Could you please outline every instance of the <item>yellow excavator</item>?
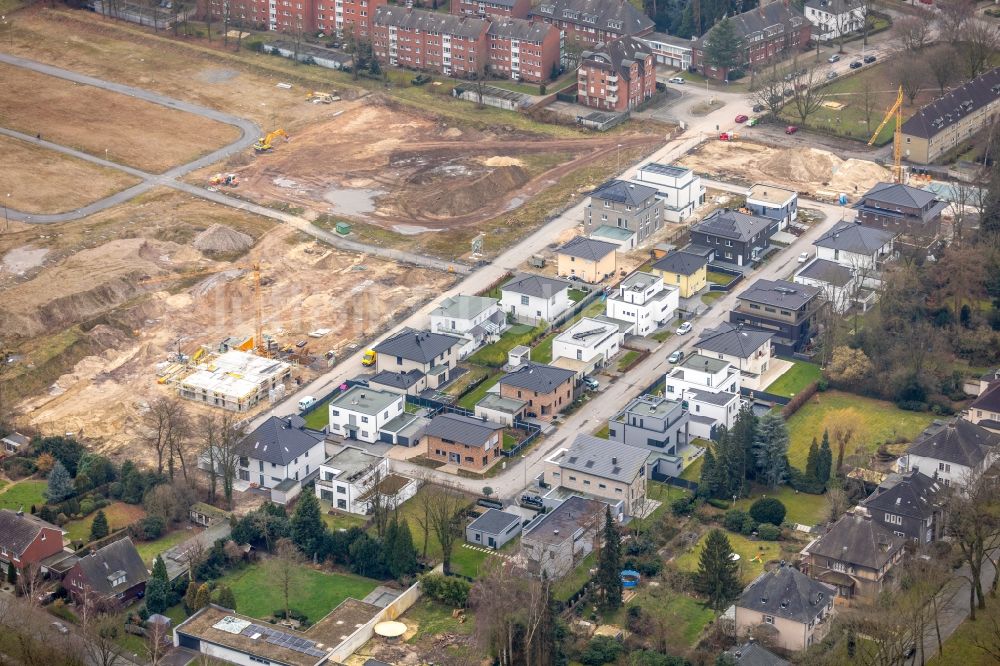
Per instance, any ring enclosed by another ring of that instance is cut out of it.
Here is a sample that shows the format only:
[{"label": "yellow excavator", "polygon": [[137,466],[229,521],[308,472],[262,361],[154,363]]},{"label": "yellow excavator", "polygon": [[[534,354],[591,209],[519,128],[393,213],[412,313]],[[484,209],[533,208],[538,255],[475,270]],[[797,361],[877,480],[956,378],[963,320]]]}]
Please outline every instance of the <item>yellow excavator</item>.
[{"label": "yellow excavator", "polygon": [[284,137],[287,143],[289,137],[284,129],[278,129],[271,132],[257,141],[253,146],[253,149],[258,153],[271,151],[273,147],[272,142],[279,137]]}]

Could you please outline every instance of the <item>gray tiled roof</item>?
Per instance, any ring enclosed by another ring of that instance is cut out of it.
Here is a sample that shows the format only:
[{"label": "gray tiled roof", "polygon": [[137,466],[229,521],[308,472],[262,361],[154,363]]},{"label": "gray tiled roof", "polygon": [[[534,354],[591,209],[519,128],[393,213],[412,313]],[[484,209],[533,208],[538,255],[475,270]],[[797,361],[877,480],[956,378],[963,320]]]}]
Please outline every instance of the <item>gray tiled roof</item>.
[{"label": "gray tiled roof", "polygon": [[[797,29],[807,22],[800,11],[781,2],[773,2],[734,16],[729,19],[733,27],[736,38],[741,39],[779,25],[781,30]],[[711,30],[695,43],[697,48],[705,48],[712,34]]]},{"label": "gray tiled roof", "polygon": [[921,208],[936,200],[936,195],[932,192],[902,184],[881,182],[876,184],[860,197],[860,201],[868,205],[869,198],[879,205],[894,206],[901,206]]},{"label": "gray tiled roof", "polygon": [[954,418],[946,422],[935,422],[921,433],[907,450],[907,454],[911,454],[945,462],[972,467],[978,466],[990,452],[1000,446],[1000,436],[963,419]]},{"label": "gray tiled roof", "polygon": [[434,417],[425,430],[426,435],[436,437],[471,446],[483,446],[497,430],[502,430],[504,426],[481,419],[453,413],[442,413]]},{"label": "gray tiled roof", "polygon": [[923,519],[932,515],[936,507],[939,493],[942,489],[941,484],[934,478],[915,470],[901,474],[893,474],[886,478],[874,492],[861,503],[865,507]]},{"label": "gray tiled roof", "polygon": [[769,331],[724,322],[716,328],[704,331],[694,345],[697,349],[742,358],[749,358],[764,345],[768,344],[774,333]]},{"label": "gray tiled roof", "polygon": [[576,236],[564,244],[556,250],[557,253],[580,258],[590,261],[598,261],[617,250],[619,246],[614,243],[592,239],[581,236]]},{"label": "gray tiled roof", "polygon": [[60,528],[30,514],[18,515],[16,511],[5,509],[0,509],[0,544],[9,552],[19,557],[34,540],[43,527],[62,532]]},{"label": "gray tiled roof", "polygon": [[734,657],[736,666],[788,666],[791,663],[781,658],[769,651],[758,643],[747,643],[731,649],[726,653]]},{"label": "gray tiled roof", "polygon": [[417,383],[425,374],[416,369],[412,369],[406,372],[397,372],[385,370],[378,373],[369,380],[369,384],[374,383],[401,389],[408,389]]},{"label": "gray tiled roof", "polygon": [[570,287],[570,282],[533,274],[524,273],[516,276],[501,287],[501,291],[507,291],[546,299]]},{"label": "gray tiled roof", "polygon": [[807,0],[804,4],[804,6],[835,15],[843,14],[861,7],[861,0]]},{"label": "gray tiled roof", "polygon": [[[80,559],[74,568],[78,568],[89,586],[96,592],[104,596],[120,593],[148,580],[149,575],[143,560],[130,538],[126,537],[110,544]],[[124,574],[126,580],[116,586],[112,584],[116,574]]]},{"label": "gray tiled roof", "polygon": [[443,316],[455,318],[471,319],[499,303],[497,299],[488,297],[464,295],[457,295],[452,297],[445,297],[431,313],[432,316]]},{"label": "gray tiled roof", "polygon": [[995,383],[987,388],[984,392],[971,403],[969,408],[996,412],[1000,412],[1000,383]]},{"label": "gray tiled roof", "polygon": [[829,531],[808,548],[810,554],[841,561],[878,570],[885,564],[892,560],[896,552],[904,547],[905,538],[894,535],[877,522],[859,514],[846,514],[839,519]]},{"label": "gray tiled roof", "polygon": [[451,348],[460,343],[461,339],[455,336],[425,331],[418,331],[407,327],[375,346],[373,350],[380,354],[399,357],[419,363],[426,364],[431,363],[439,356]]},{"label": "gray tiled roof", "polygon": [[591,193],[590,197],[634,206],[642,206],[644,202],[657,193],[655,188],[617,179],[605,182]]},{"label": "gray tiled roof", "polygon": [[322,445],[323,435],[305,430],[300,417],[295,417],[296,421],[289,417],[271,416],[241,441],[238,447],[241,454],[251,458],[285,466],[318,444]]},{"label": "gray tiled roof", "polygon": [[652,51],[647,43],[632,37],[623,37],[612,41],[593,51],[583,51],[582,56],[582,66],[596,66],[621,76],[625,81],[630,80],[630,67],[633,62],[638,63],[639,75],[641,79],[645,74],[645,59]]},{"label": "gray tiled roof", "polygon": [[502,39],[514,39],[541,43],[551,31],[558,29],[553,26],[543,22],[532,22],[524,19],[514,18],[498,18],[492,22],[488,30],[490,36]]},{"label": "gray tiled roof", "polygon": [[801,307],[813,299],[821,292],[820,288],[797,284],[782,280],[775,280],[759,279],[737,296],[739,300],[795,310]]},{"label": "gray tiled roof", "polygon": [[824,259],[814,259],[797,273],[796,275],[804,278],[811,279],[831,284],[837,287],[842,287],[850,282],[853,277],[853,271],[848,267],[833,261]]},{"label": "gray tiled roof", "polygon": [[486,20],[477,18],[416,9],[408,9],[402,6],[388,5],[379,7],[376,11],[374,18],[374,25],[393,26],[410,30],[418,30],[471,38],[477,38],[488,24]]},{"label": "gray tiled roof", "polygon": [[488,534],[492,534],[496,535],[503,534],[510,525],[515,522],[519,523],[522,518],[518,515],[494,509],[489,509],[470,524],[469,528],[482,531]]},{"label": "gray tiled roof", "polygon": [[30,438],[24,435],[17,432],[12,432],[3,437],[3,440],[11,442],[19,447],[27,445],[30,441]]},{"label": "gray tiled roof", "polygon": [[839,223],[815,241],[812,245],[868,256],[872,255],[892,240],[894,234],[884,230],[862,225],[856,222],[847,221]]},{"label": "gray tiled roof", "polygon": [[923,138],[930,138],[950,127],[964,117],[974,113],[1000,98],[1000,68],[995,68],[964,84],[951,90],[942,97],[923,107],[904,122],[901,133]]},{"label": "gray tiled roof", "polygon": [[671,252],[652,264],[652,269],[660,270],[681,275],[692,275],[703,267],[707,265],[708,261],[707,257],[681,250]]},{"label": "gray tiled roof", "polygon": [[628,484],[634,480],[648,460],[650,453],[645,449],[584,434],[579,434],[559,462],[560,468],[573,470],[603,478]]},{"label": "gray tiled roof", "polygon": [[545,394],[552,392],[575,375],[575,371],[543,364],[533,363],[527,363],[501,378],[499,384],[512,386]]},{"label": "gray tiled roof", "polygon": [[746,588],[737,603],[738,607],[748,609],[805,624],[812,623],[829,605],[834,593],[830,588],[815,580],[791,566],[780,565],[777,569],[764,573]]},{"label": "gray tiled roof", "polygon": [[[541,0],[541,2],[530,11],[529,18],[541,17],[584,27],[622,35],[633,35],[651,30],[654,26],[654,22],[628,2],[601,0]],[[621,27],[612,27],[619,24],[615,22],[620,22]]]},{"label": "gray tiled roof", "polygon": [[746,214],[730,209],[721,209],[715,211],[705,219],[691,226],[691,232],[697,232],[729,239],[747,242],[760,233],[765,231],[775,223],[769,218]]}]

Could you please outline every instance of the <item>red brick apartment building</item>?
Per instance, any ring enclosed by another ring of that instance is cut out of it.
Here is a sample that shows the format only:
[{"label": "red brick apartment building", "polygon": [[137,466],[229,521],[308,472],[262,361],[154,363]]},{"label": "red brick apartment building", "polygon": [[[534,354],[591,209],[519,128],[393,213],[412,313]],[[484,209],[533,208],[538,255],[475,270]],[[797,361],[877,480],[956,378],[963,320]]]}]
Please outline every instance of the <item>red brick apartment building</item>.
[{"label": "red brick apartment building", "polygon": [[488,63],[487,54],[487,32],[491,22],[482,19],[410,9],[398,6],[382,6],[376,11],[373,28],[373,54],[381,61],[390,65],[438,72],[447,76],[470,77],[484,71]]},{"label": "red brick apartment building", "polygon": [[[369,39],[373,36],[373,21],[377,8],[388,5],[388,0],[316,0],[319,4],[318,9],[322,10],[324,4],[328,5],[332,4],[334,9],[333,16],[335,20],[334,28],[338,36],[343,36],[352,32],[356,38]],[[324,14],[321,10],[321,19]],[[328,34],[332,34],[328,31],[324,30]]]},{"label": "red brick apartment building", "polygon": [[[811,37],[812,26],[798,10],[783,2],[773,2],[730,18],[736,37],[740,40],[742,68],[747,68],[805,49]],[[719,80],[725,80],[729,72],[708,65],[705,61],[706,43],[711,40],[712,30],[692,44],[692,67],[706,76]]]},{"label": "red brick apartment building", "polygon": [[[327,31],[320,24],[328,25],[332,31],[333,19],[333,0],[197,0],[197,16],[204,17],[210,12],[216,21],[223,21],[228,7],[230,23],[258,29],[262,29],[289,34],[313,34],[320,30]],[[329,20],[316,20],[322,15],[329,15]],[[329,7],[328,11],[322,8]]]},{"label": "red brick apartment building", "polygon": [[452,0],[451,7],[451,13],[458,15],[468,15],[481,17],[502,18],[517,18],[526,19],[531,9],[531,0]]},{"label": "red brick apartment building", "polygon": [[602,110],[620,112],[633,109],[656,93],[655,59],[650,48],[641,41],[628,36],[611,42],[592,51],[583,51],[578,72],[578,102],[582,105]]},{"label": "red brick apartment building", "polygon": [[554,25],[563,31],[566,39],[583,44],[605,43],[626,36],[641,36],[653,33],[655,25],[652,20],[636,8],[627,0],[541,0],[540,4],[529,12],[529,18],[534,21],[540,21]]},{"label": "red brick apartment building", "polygon": [[488,60],[491,74],[534,83],[546,82],[558,68],[561,54],[561,38],[560,31],[552,25],[541,23],[533,23],[526,20],[509,18],[493,21],[488,30]]}]

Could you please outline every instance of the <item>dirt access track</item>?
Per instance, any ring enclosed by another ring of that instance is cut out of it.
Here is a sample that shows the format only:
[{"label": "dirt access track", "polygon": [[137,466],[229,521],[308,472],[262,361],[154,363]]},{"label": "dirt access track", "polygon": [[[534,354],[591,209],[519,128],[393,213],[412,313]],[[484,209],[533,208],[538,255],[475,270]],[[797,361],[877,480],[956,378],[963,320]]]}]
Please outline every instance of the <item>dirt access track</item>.
[{"label": "dirt access track", "polygon": [[471,226],[517,207],[562,177],[620,148],[625,150],[662,140],[661,136],[642,133],[573,138],[552,138],[500,126],[486,130],[448,124],[436,116],[401,107],[384,97],[374,95],[339,107],[342,112],[334,118],[297,129],[289,142],[277,142],[273,153],[257,157],[251,165],[236,169],[242,179],[240,194],[262,203],[282,201],[317,213],[364,221],[403,233]]}]

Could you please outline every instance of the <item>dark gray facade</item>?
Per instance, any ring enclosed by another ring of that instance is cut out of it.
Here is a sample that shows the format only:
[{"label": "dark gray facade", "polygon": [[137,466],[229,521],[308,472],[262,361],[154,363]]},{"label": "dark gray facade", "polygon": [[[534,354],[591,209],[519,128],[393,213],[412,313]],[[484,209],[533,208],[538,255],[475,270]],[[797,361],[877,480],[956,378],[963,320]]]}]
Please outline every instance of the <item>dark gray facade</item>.
[{"label": "dark gray facade", "polygon": [[779,221],[768,218],[755,216],[728,209],[722,209],[714,212],[703,220],[691,226],[690,230],[691,244],[714,249],[714,260],[743,266],[752,264],[762,257],[769,245],[770,237],[778,231]]},{"label": "dark gray facade", "polygon": [[628,230],[636,234],[636,243],[639,244],[663,226],[663,203],[656,195],[658,190],[651,187],[619,180],[612,180],[602,185],[592,192],[590,201],[585,210],[585,233],[590,234],[600,226],[609,226]]}]

